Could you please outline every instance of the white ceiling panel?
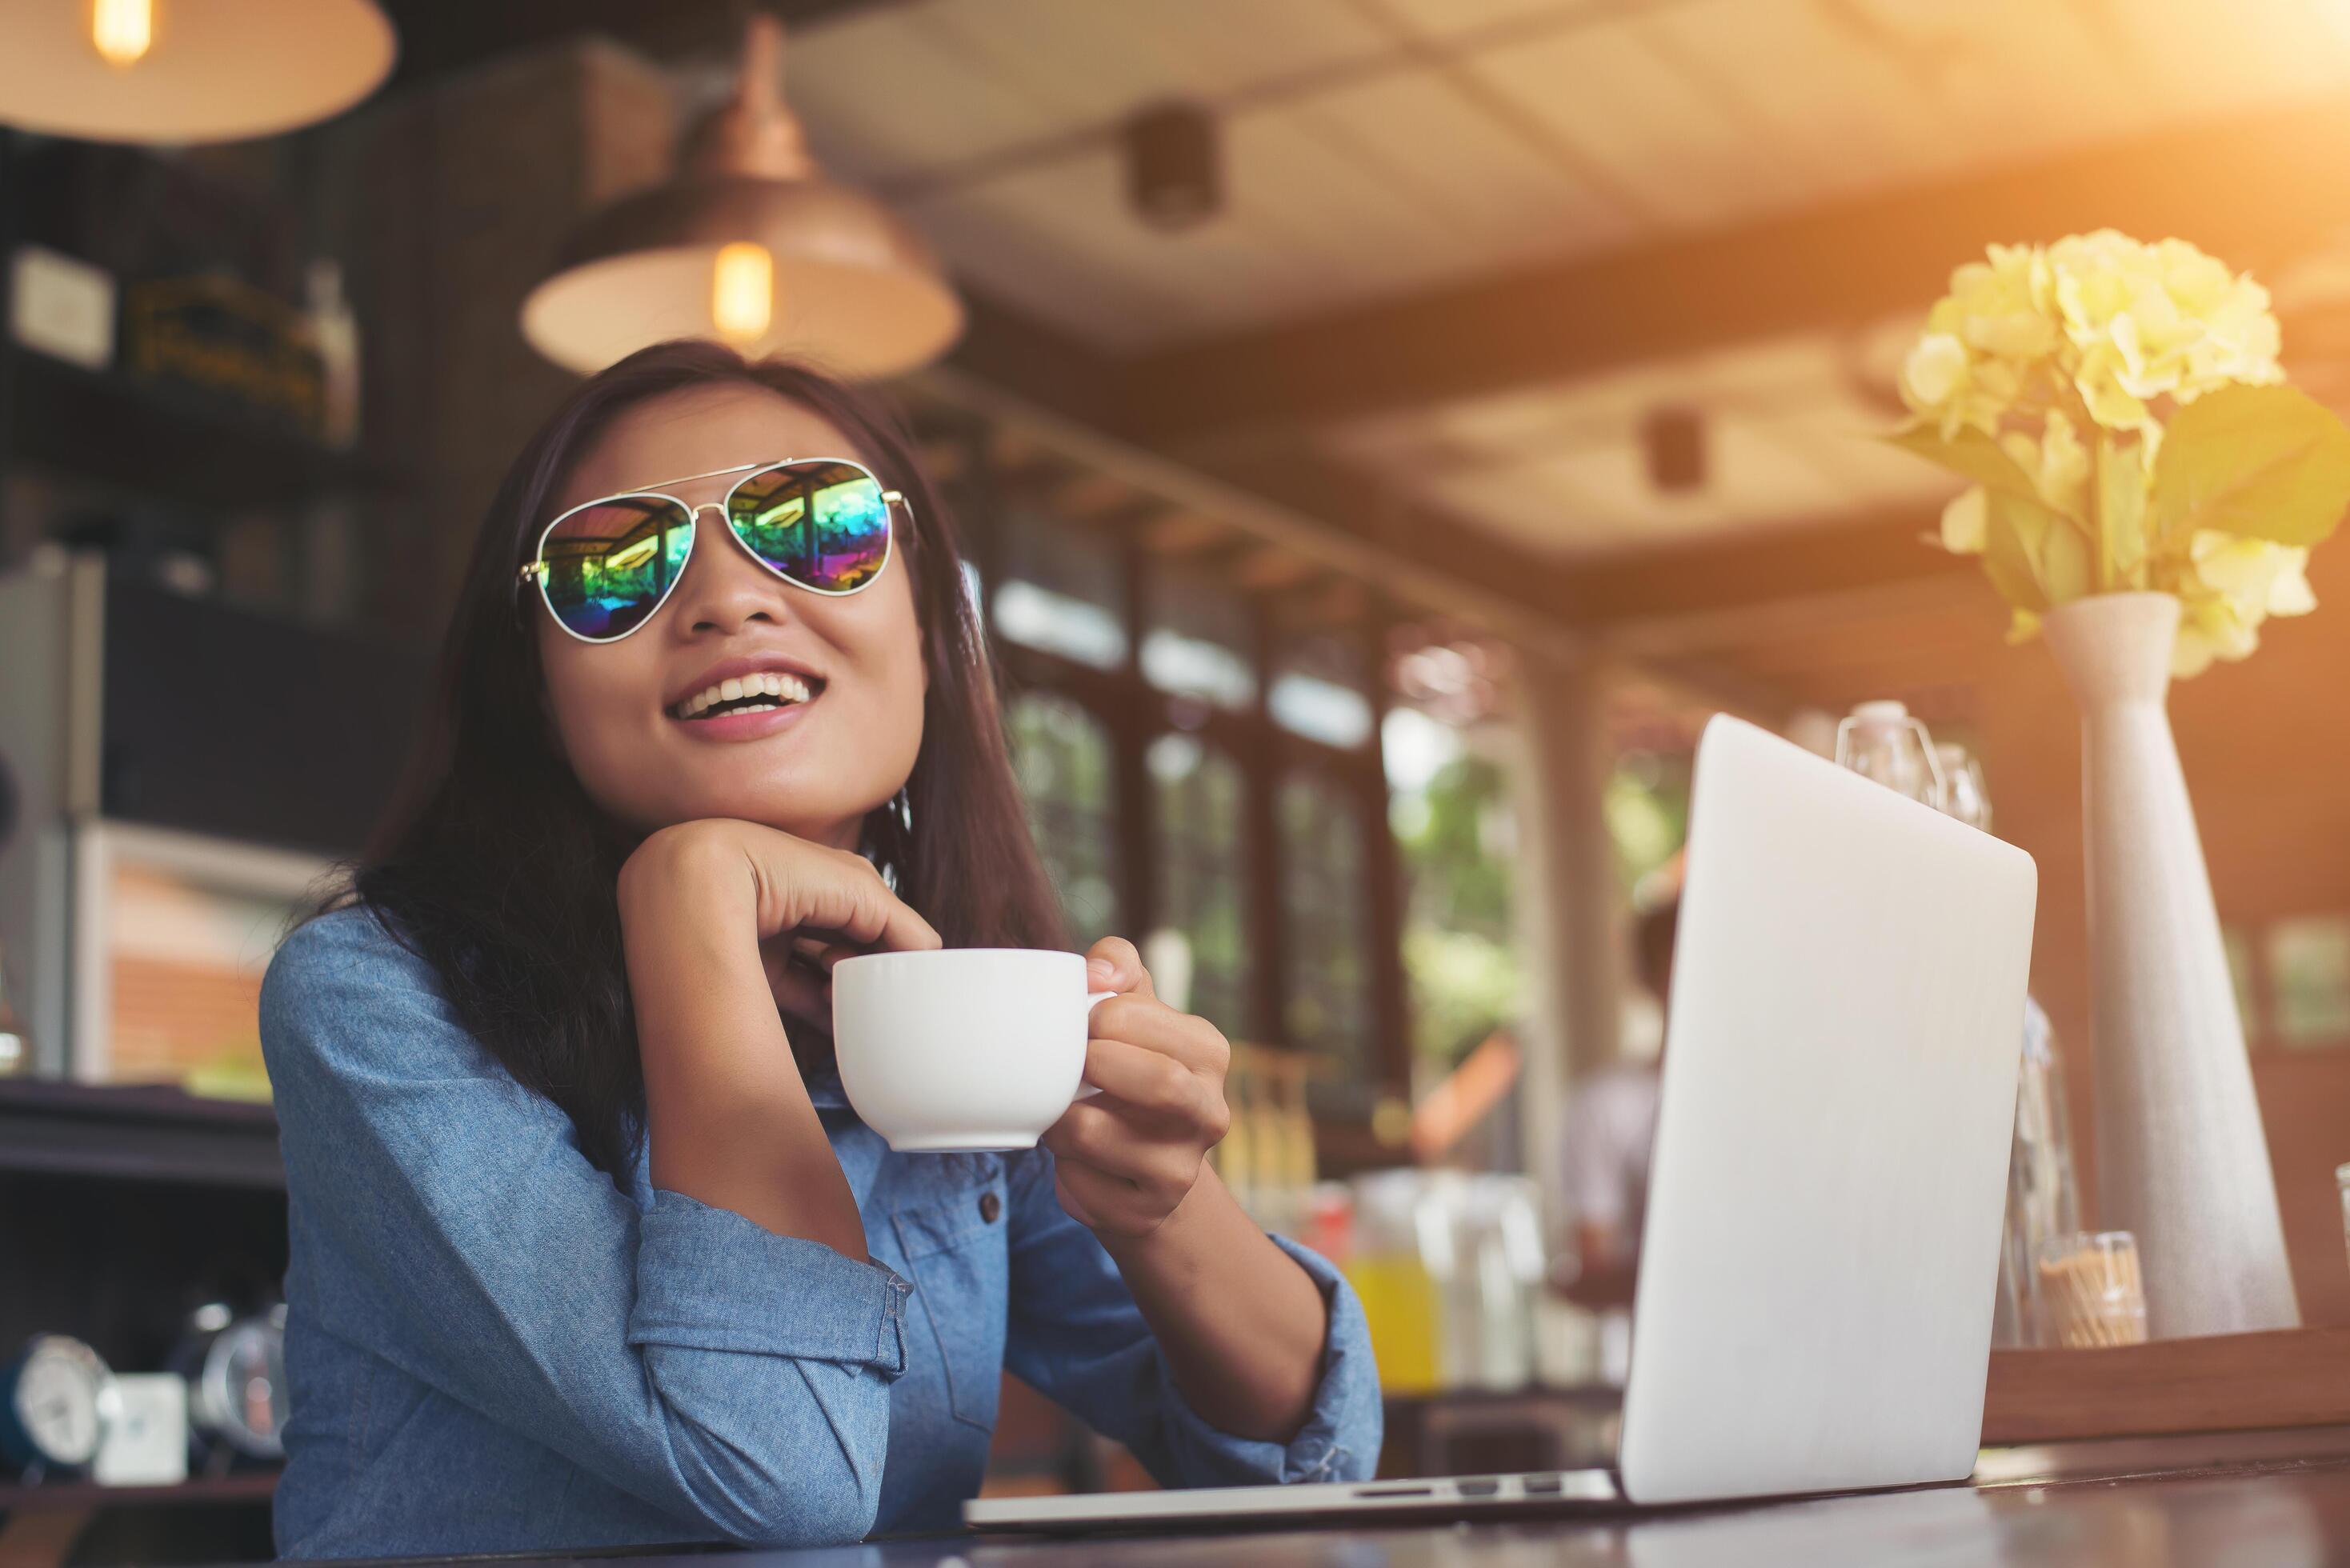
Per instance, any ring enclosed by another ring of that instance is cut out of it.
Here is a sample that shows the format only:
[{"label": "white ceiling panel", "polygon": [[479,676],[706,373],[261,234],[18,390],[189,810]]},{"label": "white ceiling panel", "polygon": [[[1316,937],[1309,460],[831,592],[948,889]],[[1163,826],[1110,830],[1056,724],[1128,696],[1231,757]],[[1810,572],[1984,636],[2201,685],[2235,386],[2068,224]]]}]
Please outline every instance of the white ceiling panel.
[{"label": "white ceiling panel", "polygon": [[1152,101],[1174,96],[1213,100],[1394,49],[1390,36],[1345,0],[930,0],[870,10],[794,34],[786,47],[786,88],[821,155],[845,177],[882,181],[938,174],[985,157],[1100,128]]},{"label": "white ceiling panel", "polygon": [[1066,110],[989,69],[978,68],[948,35],[921,24],[926,6],[889,6],[853,14],[844,20],[792,33],[785,42],[785,96],[804,120],[812,144],[835,176],[856,181],[898,178],[1035,140],[1065,128]]},{"label": "white ceiling panel", "polygon": [[[953,259],[958,275],[1006,302],[1111,348],[1122,349],[1201,327],[1190,302],[1192,287],[1168,284],[1164,266],[1143,264],[1128,242],[1128,230],[1140,225],[1105,223],[1101,214],[1123,206],[1122,171],[1107,153],[1057,161],[972,186],[953,188],[911,204],[907,214]],[[1260,258],[1244,255],[1225,261],[1223,275],[1243,283]],[[1197,258],[1201,274],[1211,275],[1210,262],[1223,258]]]},{"label": "white ceiling panel", "polygon": [[1637,532],[1638,518],[1610,514],[1554,462],[1530,462],[1505,467],[1476,468],[1437,476],[1419,493],[1428,502],[1536,553],[1557,557],[1587,556],[1623,546],[1627,534]]},{"label": "white ceiling panel", "polygon": [[1756,121],[1768,126],[1771,139],[1809,191],[1824,197],[1937,174],[1967,160],[1969,148],[1890,57],[1865,45],[1850,28],[1831,24],[1816,0],[1710,0],[1660,8],[1638,23],[1645,39],[1724,91],[1733,92]]},{"label": "white ceiling panel", "polygon": [[2109,6],[2105,11],[2113,30],[2098,34],[2109,43],[2111,56],[2141,100],[2158,107],[2167,123],[2336,89],[2350,77],[2350,47],[2345,47],[2350,11],[2340,0],[2194,0],[2189,4]]},{"label": "white ceiling panel", "polygon": [[1631,25],[1596,24],[1537,42],[1495,49],[1474,57],[1470,69],[1541,122],[1565,145],[1593,161],[1661,220],[1681,225],[1720,223],[1799,197],[1804,180],[1762,119],[1659,54]]},{"label": "white ceiling panel", "polygon": [[1755,424],[1755,431],[1785,449],[1830,481],[1839,495],[1841,509],[1854,514],[1881,506],[1923,507],[1939,504],[1961,489],[1961,483],[1943,470],[1880,439],[1889,422],[1881,412],[1873,416],[1858,410]]},{"label": "white ceiling panel", "polygon": [[[787,89],[837,175],[900,190],[900,201],[973,285],[1112,350],[1133,350],[1375,301],[1831,200],[2350,87],[2349,0],[912,0],[795,31],[787,48]],[[1676,400],[1745,413],[1756,399],[1824,408],[1845,369],[1834,354],[1807,372],[1735,357],[1432,410],[1429,442],[1498,461],[1626,437],[1648,408]],[[1171,235],[1145,226],[1128,207],[1112,127],[1133,109],[1170,96],[1197,99],[1222,112],[1227,211],[1198,229]],[[1890,493],[1892,471],[1871,458],[1846,471],[1857,492]]]},{"label": "white ceiling panel", "polygon": [[1634,442],[1595,446],[1524,462],[1436,476],[1424,492],[1430,500],[1472,516],[1521,543],[1563,556],[1624,550],[1852,513],[1854,498],[1849,490],[1801,452],[1742,418],[1719,418],[1708,424],[1708,483],[1694,492],[1665,493],[1651,485],[1641,449]]},{"label": "white ceiling panel", "polygon": [[[1046,318],[1074,326],[1082,308],[1090,332],[1099,327],[1100,309],[1073,302],[1065,314],[1055,303],[1061,282],[1039,288],[1037,256],[1050,254],[1052,275],[1066,279],[1075,302],[1087,300],[1082,276],[1094,271],[1128,286],[1127,295],[1113,296],[1118,327],[1097,340],[1120,350],[1274,315],[1328,290],[1335,266],[1323,248],[1301,246],[1288,230],[1267,230],[1237,203],[1218,218],[1189,230],[1169,234],[1144,223],[1127,204],[1120,164],[1104,151],[1057,161],[913,202],[910,213],[975,282],[1040,307]],[[990,235],[1024,237],[1019,247],[991,243]]]},{"label": "white ceiling panel", "polygon": [[[2167,105],[2132,91],[2115,57],[2126,47],[2117,38],[2095,36],[2073,0],[1976,0],[1879,49],[1893,56],[1919,95],[1978,162],[2011,159],[2135,130],[2164,115]],[[2099,7],[2099,28],[2108,35],[2127,26],[2160,27],[2159,6],[2125,9]]]},{"label": "white ceiling panel", "polygon": [[1304,100],[1297,112],[1318,133],[1349,149],[1430,223],[1445,231],[1461,259],[1456,270],[1498,269],[1525,258],[1575,254],[1620,241],[1635,225],[1625,211],[1469,99],[1440,73],[1413,71],[1383,76]]},{"label": "white ceiling panel", "polygon": [[[1325,446],[1336,457],[1377,472],[1386,482],[1520,543],[1560,555],[1592,554],[1825,518],[1855,518],[1897,507],[1926,513],[1956,490],[1947,474],[1880,439],[1898,423],[1898,412],[1857,384],[1851,344],[1835,335],[1796,335],[1734,349],[1658,362],[1598,378],[1524,389],[1361,420],[1330,432]],[[1667,494],[1648,480],[1640,431],[1650,411],[1667,405],[1695,407],[1707,420],[1708,481],[1696,493]]]},{"label": "white ceiling panel", "polygon": [[907,11],[908,20],[948,40],[968,68],[988,73],[1078,123],[1113,123],[1145,103],[1170,97],[1220,101],[1273,84],[1393,51],[1391,38],[1347,0],[932,0]]},{"label": "white ceiling panel", "polygon": [[1234,220],[1314,260],[1312,273],[1298,279],[1332,306],[1429,280],[1461,265],[1464,252],[1452,230],[1429,204],[1403,187],[1357,146],[1326,134],[1305,110],[1287,107],[1238,115],[1227,125],[1228,198]]}]

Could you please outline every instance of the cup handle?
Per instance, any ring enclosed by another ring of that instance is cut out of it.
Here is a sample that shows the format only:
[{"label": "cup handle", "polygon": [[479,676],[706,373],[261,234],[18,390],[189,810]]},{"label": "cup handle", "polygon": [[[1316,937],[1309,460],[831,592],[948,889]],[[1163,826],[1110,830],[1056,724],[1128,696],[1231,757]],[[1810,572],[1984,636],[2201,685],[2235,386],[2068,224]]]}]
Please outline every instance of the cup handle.
[{"label": "cup handle", "polygon": [[[1073,1103],[1097,1096],[1103,1093],[1099,1086],[1081,1083],[1073,1098]],[[1087,1002],[1088,1016],[1096,1006],[1119,993],[1112,992],[1089,992]]]}]

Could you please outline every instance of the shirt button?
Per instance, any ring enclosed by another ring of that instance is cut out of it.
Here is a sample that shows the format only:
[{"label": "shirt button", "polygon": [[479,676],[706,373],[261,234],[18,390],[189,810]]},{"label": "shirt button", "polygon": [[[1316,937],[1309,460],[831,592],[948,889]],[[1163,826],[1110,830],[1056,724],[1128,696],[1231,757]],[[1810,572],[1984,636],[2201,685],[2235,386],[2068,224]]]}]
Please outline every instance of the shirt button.
[{"label": "shirt button", "polygon": [[990,1191],[983,1194],[979,1199],[978,1210],[983,1222],[993,1224],[997,1219],[1001,1210],[1001,1199],[995,1192]]}]

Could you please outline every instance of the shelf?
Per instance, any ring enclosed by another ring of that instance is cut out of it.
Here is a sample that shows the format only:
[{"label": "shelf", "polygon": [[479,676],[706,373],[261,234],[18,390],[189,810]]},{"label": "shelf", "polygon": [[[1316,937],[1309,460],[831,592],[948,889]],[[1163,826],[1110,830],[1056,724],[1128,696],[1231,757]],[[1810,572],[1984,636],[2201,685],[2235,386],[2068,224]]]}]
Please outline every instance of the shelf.
[{"label": "shelf", "polygon": [[168,1181],[280,1190],[285,1184],[274,1114],[269,1106],[199,1098],[168,1086],[105,1086],[21,1079],[0,1081],[0,1170],[78,1175],[121,1179]]},{"label": "shelf", "polygon": [[17,461],[179,501],[232,509],[296,504],[326,493],[391,489],[396,481],[380,466],[195,397],[144,386],[117,373],[90,371],[21,348],[3,361],[14,366],[8,440]]},{"label": "shelf", "polygon": [[1988,1446],[2350,1424],[2350,1328],[2324,1327],[2179,1339],[2095,1349],[2000,1350],[1991,1354],[1982,1440]]},{"label": "shelf", "polygon": [[261,1470],[164,1485],[109,1487],[81,1480],[26,1485],[0,1485],[0,1513],[76,1511],[130,1506],[172,1505],[224,1505],[266,1503],[274,1495],[279,1476],[276,1470]]}]

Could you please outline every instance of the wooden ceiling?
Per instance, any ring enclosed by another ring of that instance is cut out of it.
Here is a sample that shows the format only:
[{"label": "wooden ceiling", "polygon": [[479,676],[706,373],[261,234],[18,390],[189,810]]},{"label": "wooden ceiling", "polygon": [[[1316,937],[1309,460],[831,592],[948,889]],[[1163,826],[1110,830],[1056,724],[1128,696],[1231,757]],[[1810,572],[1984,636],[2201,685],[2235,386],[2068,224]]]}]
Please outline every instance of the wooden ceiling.
[{"label": "wooden ceiling", "polygon": [[[1550,622],[1622,629],[1857,587],[1934,583],[1954,565],[1917,544],[1947,491],[1865,439],[1884,418],[1884,352],[1958,263],[1992,239],[2041,239],[2100,224],[2187,236],[2273,279],[2350,253],[2350,197],[2338,195],[2337,149],[2350,145],[2350,0],[760,0],[791,21],[786,89],[832,171],[885,192],[937,238],[964,284],[973,319],[951,369],[1062,419],[1303,514],[1411,570],[1440,571]],[[719,78],[749,0],[647,6],[626,0],[521,0],[494,7],[392,0],[411,74],[453,68],[496,49],[577,30],[605,30],[675,65],[696,93]],[[1126,207],[1115,135],[1134,109],[1171,98],[1204,105],[1220,120],[1229,202],[1211,222],[1175,234],[1147,226]],[[1648,482],[1637,432],[1649,409],[1694,408],[1708,430],[1705,483],[1670,494]],[[2350,365],[2350,312],[2288,308],[2287,337]],[[2350,387],[2304,356],[2297,376]]]}]

